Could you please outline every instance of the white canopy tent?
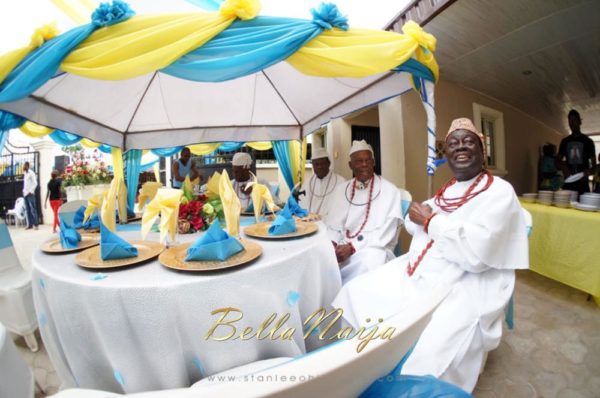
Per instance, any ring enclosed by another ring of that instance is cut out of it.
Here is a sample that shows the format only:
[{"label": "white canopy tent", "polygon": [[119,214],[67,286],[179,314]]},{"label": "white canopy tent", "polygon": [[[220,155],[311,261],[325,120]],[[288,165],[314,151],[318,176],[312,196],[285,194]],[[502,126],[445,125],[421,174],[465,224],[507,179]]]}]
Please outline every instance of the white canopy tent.
[{"label": "white canopy tent", "polygon": [[259,141],[299,139],[313,132],[331,120],[405,92],[412,88],[409,73],[386,73],[359,79],[314,77],[302,74],[285,62],[281,62],[271,67],[249,76],[218,83],[203,83],[184,80],[159,72],[119,81],[96,80],[65,73],[56,76],[28,97],[14,102],[0,104],[0,109],[20,115],[39,124],[73,133],[95,141],[127,149],[142,149],[174,146],[205,142],[234,141]]}]

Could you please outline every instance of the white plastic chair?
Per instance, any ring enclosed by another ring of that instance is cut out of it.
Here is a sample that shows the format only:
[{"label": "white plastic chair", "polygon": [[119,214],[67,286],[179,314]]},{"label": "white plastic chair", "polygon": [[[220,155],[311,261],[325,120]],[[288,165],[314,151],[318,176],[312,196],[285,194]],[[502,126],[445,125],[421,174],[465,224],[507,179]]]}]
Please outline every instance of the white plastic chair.
[{"label": "white plastic chair", "polygon": [[31,283],[31,275],[22,268],[11,240],[8,229],[5,223],[1,221],[0,226],[0,267],[0,322],[4,324],[9,331],[24,336],[26,342],[29,348],[34,352],[38,350],[38,345],[34,333],[37,328],[37,321],[33,303]]},{"label": "white plastic chair", "polygon": [[63,204],[59,207],[58,214],[63,219],[68,223],[72,225],[74,216],[77,211],[82,206],[87,207],[87,200],[75,200],[73,201],[67,202]]},{"label": "white plastic chair", "polygon": [[[397,188],[400,193],[401,201],[401,208],[403,219],[405,219],[408,213],[410,206],[412,202],[412,195],[407,191],[403,189]],[[395,256],[398,257],[401,255],[401,245],[400,238],[401,226],[397,232],[397,243],[393,251]]]},{"label": "white plastic chair", "polygon": [[[418,305],[390,318],[378,325],[380,332],[391,326],[397,328],[391,340],[381,339],[372,340],[359,354],[356,349],[359,341],[355,339],[343,340],[297,358],[278,358],[259,361],[229,370],[204,379],[187,389],[177,389],[129,394],[128,397],[143,398],[233,397],[272,397],[301,398],[315,396],[356,397],[370,385],[379,378],[388,375],[414,344],[427,325],[433,313],[450,291],[440,289]],[[118,397],[122,395],[94,390],[70,389],[53,396],[55,398],[93,398]],[[239,378],[233,382],[209,381],[225,375]],[[286,376],[288,381],[280,381],[281,376]],[[295,376],[295,381],[289,381],[291,376]],[[259,381],[259,376],[268,381]],[[277,381],[269,382],[269,378]]]},{"label": "white plastic chair", "polygon": [[5,327],[0,322],[0,397],[33,397],[35,391],[33,374],[21,356],[14,344]]},{"label": "white plastic chair", "polygon": [[23,197],[18,197],[15,202],[14,208],[7,211],[6,214],[7,223],[12,217],[13,224],[17,226],[21,225],[25,226],[27,224],[26,217],[26,212],[25,201]]}]

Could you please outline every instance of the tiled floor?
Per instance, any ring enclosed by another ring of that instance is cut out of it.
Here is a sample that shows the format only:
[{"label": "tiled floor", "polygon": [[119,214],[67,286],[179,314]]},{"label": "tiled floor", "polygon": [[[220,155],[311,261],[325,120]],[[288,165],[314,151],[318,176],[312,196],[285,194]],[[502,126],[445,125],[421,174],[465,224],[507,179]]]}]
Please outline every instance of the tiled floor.
[{"label": "tiled floor", "polygon": [[[557,398],[600,397],[600,310],[593,301],[587,301],[586,294],[528,271],[518,271],[515,295],[515,327],[513,331],[506,330],[499,348],[489,354],[485,369],[474,392],[476,398],[508,397],[513,398],[530,397]],[[42,344],[39,353],[30,353],[21,337],[17,342],[18,348],[33,371],[37,382],[43,391],[37,391],[36,398],[56,393],[60,384]],[[51,229],[44,225],[38,232],[11,228],[11,235],[23,266],[28,270],[31,266],[30,255],[37,245],[51,235]]]}]

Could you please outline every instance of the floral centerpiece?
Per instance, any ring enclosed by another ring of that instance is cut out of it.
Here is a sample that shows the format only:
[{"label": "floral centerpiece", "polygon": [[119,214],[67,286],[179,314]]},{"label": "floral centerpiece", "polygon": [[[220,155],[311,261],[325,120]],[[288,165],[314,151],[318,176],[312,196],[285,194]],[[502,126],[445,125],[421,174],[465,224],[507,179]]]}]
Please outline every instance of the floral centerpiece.
[{"label": "floral centerpiece", "polygon": [[98,150],[94,150],[92,155],[86,155],[84,149],[76,145],[74,149],[62,149],[70,154],[71,162],[66,168],[62,176],[62,183],[63,187],[92,185],[105,184],[110,183],[112,176],[109,172],[106,164],[102,160],[102,158]]},{"label": "floral centerpiece", "polygon": [[207,198],[204,194],[190,200],[189,195],[183,195],[179,210],[179,216],[178,229],[179,233],[191,233],[206,230],[215,219],[224,220],[223,208],[219,197],[211,198]]}]

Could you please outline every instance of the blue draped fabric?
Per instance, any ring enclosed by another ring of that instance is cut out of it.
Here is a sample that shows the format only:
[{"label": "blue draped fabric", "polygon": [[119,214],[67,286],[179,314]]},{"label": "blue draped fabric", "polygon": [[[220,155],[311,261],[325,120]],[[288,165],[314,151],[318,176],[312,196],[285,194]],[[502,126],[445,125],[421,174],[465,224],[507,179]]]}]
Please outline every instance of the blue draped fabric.
[{"label": "blue draped fabric", "polygon": [[152,168],[155,164],[159,162],[160,159],[157,159],[141,165],[140,167],[140,171],[143,172],[148,170]]},{"label": "blue draped fabric", "polygon": [[94,31],[97,28],[91,23],[73,29],[46,42],[41,46],[27,55],[11,72],[0,86],[0,102],[11,102],[26,97],[40,87],[55,75],[64,58]]},{"label": "blue draped fabric", "polygon": [[413,58],[407,59],[407,61],[393,69],[393,71],[400,72],[406,72],[410,73],[413,77],[413,81],[417,84],[418,78],[422,78],[430,81],[435,82],[435,77],[430,69]]},{"label": "blue draped fabric", "polygon": [[4,111],[0,111],[0,153],[1,153],[8,138],[9,132],[12,129],[17,128],[21,126],[25,123],[25,119],[17,115]]},{"label": "blue draped fabric", "polygon": [[49,135],[52,140],[56,143],[62,146],[68,146],[73,145],[81,141],[82,137],[60,130],[55,130]]},{"label": "blue draped fabric", "polygon": [[293,175],[291,167],[291,162],[288,143],[290,141],[272,141],[273,151],[280,168],[281,172],[288,187],[291,191],[294,186]]},{"label": "blue draped fabric", "polygon": [[174,155],[181,151],[183,148],[183,146],[177,146],[179,147],[165,148],[160,148],[152,149],[151,152],[155,155],[161,157],[169,157]]},{"label": "blue draped fabric", "polygon": [[11,102],[26,97],[44,84],[56,74],[62,61],[82,42],[86,39],[97,29],[104,26],[109,26],[127,19],[135,14],[126,4],[119,0],[114,0],[112,4],[105,3],[100,5],[92,15],[92,22],[73,29],[48,41],[28,54],[11,72],[0,85],[0,102]]},{"label": "blue draped fabric", "polygon": [[101,144],[97,149],[103,153],[108,154],[112,154],[112,147],[106,144]]},{"label": "blue draped fabric", "polygon": [[207,82],[220,82],[245,76],[262,70],[289,57],[299,49],[307,42],[319,35],[325,27],[337,26],[342,28],[346,20],[337,13],[337,18],[329,22],[331,9],[327,9],[328,15],[318,15],[325,5],[321,5],[316,12],[312,21],[290,18],[259,16],[252,20],[241,21],[237,20],[229,27],[204,45],[180,58],[167,67],[162,72],[188,80]]},{"label": "blue draped fabric", "polygon": [[224,142],[224,143],[216,149],[219,151],[226,152],[230,152],[239,150],[245,143],[243,142]]},{"label": "blue draped fabric", "polygon": [[125,175],[127,190],[127,204],[128,212],[133,212],[135,205],[138,184],[141,165],[142,150],[138,149],[133,149],[126,152],[125,156]]}]

